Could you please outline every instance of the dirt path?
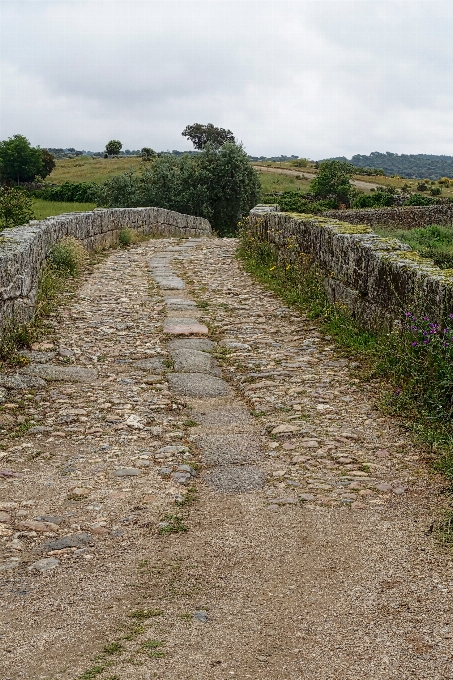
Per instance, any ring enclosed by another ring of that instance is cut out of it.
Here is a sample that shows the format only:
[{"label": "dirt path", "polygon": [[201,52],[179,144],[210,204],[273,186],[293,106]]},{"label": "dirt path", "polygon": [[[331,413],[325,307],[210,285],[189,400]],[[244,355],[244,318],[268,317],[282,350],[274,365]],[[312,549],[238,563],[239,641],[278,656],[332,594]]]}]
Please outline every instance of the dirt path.
[{"label": "dirt path", "polygon": [[[450,554],[440,549],[428,529],[442,504],[441,481],[433,478],[402,430],[372,408],[372,394],[351,376],[351,368],[305,318],[290,311],[243,272],[234,257],[235,240],[157,240],[109,256],[86,281],[71,305],[56,322],[56,335],[30,355],[30,366],[0,381],[10,391],[1,413],[3,429],[0,492],[0,524],[2,551],[1,678],[32,680],[109,680],[265,678],[275,680],[447,680],[453,669],[452,575]],[[37,424],[23,437],[13,438],[21,419],[32,417]]]},{"label": "dirt path", "polygon": [[[261,172],[267,172],[292,176],[298,175],[303,176],[307,179],[311,180],[315,178],[316,174],[303,170],[305,169],[293,170],[289,170],[271,167],[259,166],[253,166],[256,171]],[[360,180],[351,180],[351,183],[358,188],[368,191],[373,188],[375,189],[382,188],[382,185],[371,182]]]}]

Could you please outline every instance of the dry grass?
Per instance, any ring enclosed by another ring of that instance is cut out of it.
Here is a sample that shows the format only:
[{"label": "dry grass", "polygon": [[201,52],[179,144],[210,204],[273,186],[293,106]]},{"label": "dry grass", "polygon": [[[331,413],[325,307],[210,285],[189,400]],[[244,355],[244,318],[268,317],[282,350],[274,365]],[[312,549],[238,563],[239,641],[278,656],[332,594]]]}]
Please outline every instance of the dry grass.
[{"label": "dry grass", "polygon": [[64,159],[56,161],[56,167],[48,178],[49,182],[60,184],[66,181],[77,182],[100,182],[119,174],[132,168],[137,169],[143,167],[143,161],[137,157],[122,157],[105,159],[103,158],[94,158],[87,156],[82,156],[72,159]]}]

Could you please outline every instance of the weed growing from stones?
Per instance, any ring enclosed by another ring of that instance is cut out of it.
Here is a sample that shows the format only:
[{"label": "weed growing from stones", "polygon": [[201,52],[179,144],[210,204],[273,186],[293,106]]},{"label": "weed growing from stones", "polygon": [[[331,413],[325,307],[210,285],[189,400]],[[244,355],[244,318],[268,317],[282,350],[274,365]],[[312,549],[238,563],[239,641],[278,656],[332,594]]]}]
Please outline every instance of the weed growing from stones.
[{"label": "weed growing from stones", "polygon": [[127,247],[137,242],[138,240],[138,236],[135,230],[126,226],[125,228],[121,229],[119,233],[119,244],[124,247]]},{"label": "weed growing from stones", "polygon": [[188,527],[185,526],[181,517],[178,515],[165,514],[162,524],[157,532],[161,535],[166,535],[172,533],[179,533],[188,531]]}]

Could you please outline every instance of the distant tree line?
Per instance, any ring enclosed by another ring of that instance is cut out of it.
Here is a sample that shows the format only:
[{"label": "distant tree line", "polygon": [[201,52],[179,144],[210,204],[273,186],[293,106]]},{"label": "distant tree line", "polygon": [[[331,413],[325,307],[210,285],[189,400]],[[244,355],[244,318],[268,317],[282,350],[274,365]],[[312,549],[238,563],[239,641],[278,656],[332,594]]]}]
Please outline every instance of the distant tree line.
[{"label": "distant tree line", "polygon": [[337,157],[336,160],[347,162],[358,168],[377,168],[383,171],[387,175],[397,175],[405,178],[414,179],[425,179],[437,180],[443,177],[453,177],[453,156],[422,154],[399,154],[388,152],[384,153],[378,152],[373,152],[369,155],[355,155],[349,160],[345,157]]}]

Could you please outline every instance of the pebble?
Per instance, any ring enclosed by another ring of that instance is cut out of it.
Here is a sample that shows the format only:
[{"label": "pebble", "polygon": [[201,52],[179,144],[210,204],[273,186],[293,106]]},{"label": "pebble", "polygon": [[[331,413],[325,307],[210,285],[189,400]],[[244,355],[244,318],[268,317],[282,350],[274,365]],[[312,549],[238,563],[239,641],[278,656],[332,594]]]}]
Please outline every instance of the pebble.
[{"label": "pebble", "polygon": [[18,522],[17,529],[21,531],[34,531],[39,533],[48,532],[54,532],[58,530],[58,525],[50,522],[41,521],[33,520],[24,520],[26,521]]},{"label": "pebble", "polygon": [[196,611],[194,614],[194,619],[196,620],[204,623],[208,621],[208,615],[206,611],[200,610],[201,611]]},{"label": "pebble", "polygon": [[122,468],[114,471],[114,475],[117,477],[137,476],[141,474],[140,470],[136,468]]},{"label": "pebble", "polygon": [[0,512],[0,523],[7,523],[11,521],[11,515],[8,514],[8,513],[1,511]]},{"label": "pebble", "polygon": [[48,571],[55,568],[59,566],[60,563],[59,560],[54,557],[50,557],[48,558],[44,558],[37,561],[30,565],[28,568],[29,571],[36,571],[41,572]]}]

